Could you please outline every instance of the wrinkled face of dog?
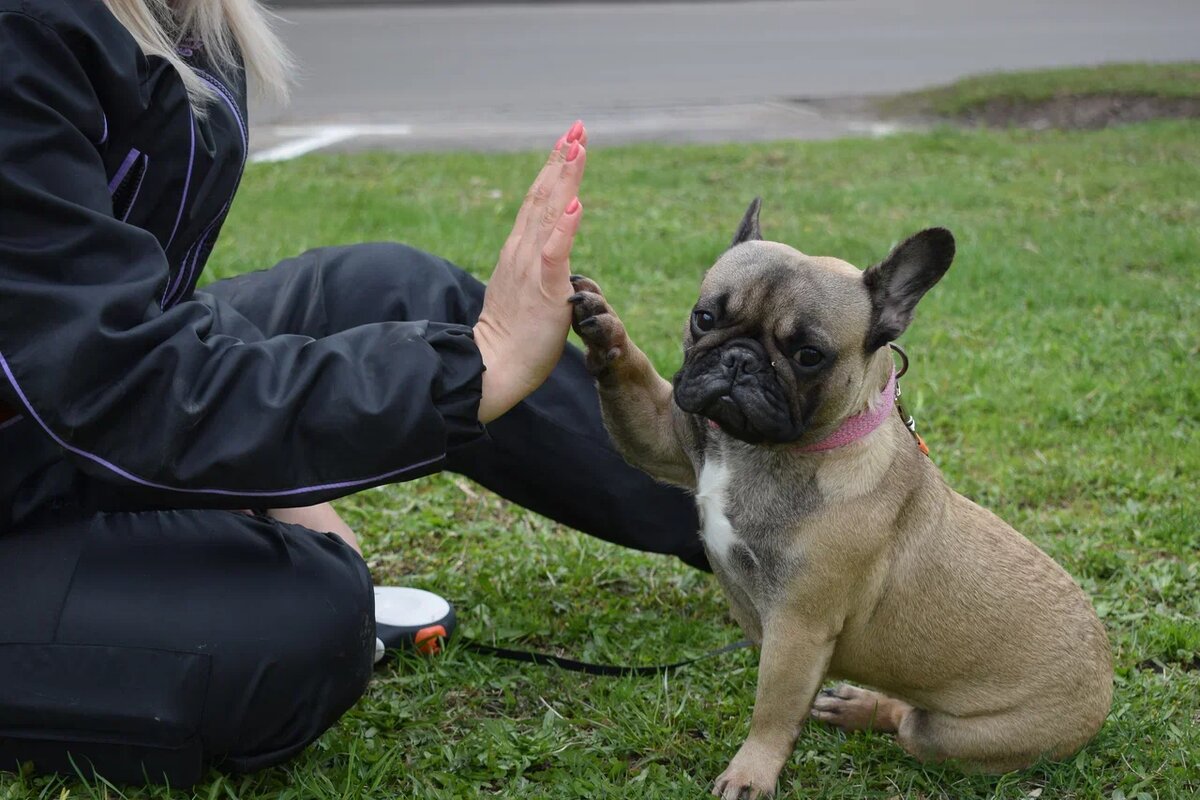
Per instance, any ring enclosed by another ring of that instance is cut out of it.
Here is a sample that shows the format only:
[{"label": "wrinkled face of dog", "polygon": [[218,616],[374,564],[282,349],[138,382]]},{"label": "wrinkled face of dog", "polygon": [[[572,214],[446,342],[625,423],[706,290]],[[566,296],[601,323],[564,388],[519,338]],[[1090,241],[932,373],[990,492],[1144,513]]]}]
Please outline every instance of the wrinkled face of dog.
[{"label": "wrinkled face of dog", "polygon": [[784,244],[760,240],[757,199],[751,204],[730,248],[707,273],[685,331],[685,362],[674,378],[674,399],[683,411],[705,417],[731,436],[751,444],[809,444],[827,436],[848,416],[862,411],[868,399],[881,390],[879,358],[889,358],[886,348],[910,323],[917,301],[944,274],[954,256],[953,237],[943,229],[928,229],[904,241],[883,262],[864,271],[836,258],[810,257]]}]

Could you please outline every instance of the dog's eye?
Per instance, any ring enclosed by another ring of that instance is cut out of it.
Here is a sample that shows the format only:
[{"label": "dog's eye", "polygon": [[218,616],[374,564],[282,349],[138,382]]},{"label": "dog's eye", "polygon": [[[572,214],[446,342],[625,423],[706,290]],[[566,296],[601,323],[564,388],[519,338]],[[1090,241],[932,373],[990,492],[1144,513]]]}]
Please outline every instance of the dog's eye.
[{"label": "dog's eye", "polygon": [[802,347],[795,353],[795,359],[801,366],[808,367],[812,367],[816,366],[822,362],[824,358],[823,354],[815,348],[811,347]]},{"label": "dog's eye", "polygon": [[692,321],[694,332],[699,332],[701,333],[711,331],[715,325],[715,318],[710,312],[702,310],[697,310],[693,312]]}]

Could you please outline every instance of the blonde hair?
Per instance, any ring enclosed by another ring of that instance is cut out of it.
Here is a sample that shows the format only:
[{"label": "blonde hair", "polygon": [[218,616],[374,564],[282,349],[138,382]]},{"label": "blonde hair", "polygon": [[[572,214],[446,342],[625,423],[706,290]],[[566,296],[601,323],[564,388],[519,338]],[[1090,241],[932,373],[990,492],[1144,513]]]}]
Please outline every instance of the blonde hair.
[{"label": "blonde hair", "polygon": [[177,49],[190,41],[201,42],[213,66],[219,72],[236,71],[241,60],[255,93],[280,102],[286,101],[292,61],[285,47],[271,28],[269,13],[255,0],[104,0],[109,9],[131,34],[145,54],[162,57],[172,64],[181,77],[193,106],[201,114],[207,102],[215,98],[214,89],[181,58]]}]

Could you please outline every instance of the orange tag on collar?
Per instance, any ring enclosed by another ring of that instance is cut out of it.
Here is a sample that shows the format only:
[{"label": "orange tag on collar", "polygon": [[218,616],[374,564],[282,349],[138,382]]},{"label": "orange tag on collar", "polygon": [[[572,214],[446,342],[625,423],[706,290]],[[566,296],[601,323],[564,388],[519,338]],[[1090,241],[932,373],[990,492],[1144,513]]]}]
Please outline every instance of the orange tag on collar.
[{"label": "orange tag on collar", "polygon": [[930,452],[929,448],[921,436],[917,432],[912,432],[915,438],[919,449],[924,455],[929,456]]}]

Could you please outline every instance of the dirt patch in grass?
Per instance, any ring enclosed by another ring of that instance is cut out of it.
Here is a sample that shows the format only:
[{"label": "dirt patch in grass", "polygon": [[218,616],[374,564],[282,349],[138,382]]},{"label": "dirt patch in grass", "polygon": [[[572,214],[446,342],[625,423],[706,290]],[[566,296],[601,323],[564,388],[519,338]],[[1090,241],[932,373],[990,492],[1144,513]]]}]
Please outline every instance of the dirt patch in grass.
[{"label": "dirt patch in grass", "polygon": [[1020,127],[1036,129],[1094,130],[1113,126],[1162,119],[1200,118],[1200,98],[1108,94],[1109,95],[1062,96],[1036,101],[1003,97],[992,99],[962,115],[962,120],[969,125],[982,125],[990,127]]},{"label": "dirt patch in grass", "polygon": [[1091,66],[990,73],[965,77],[950,84],[878,99],[875,110],[884,116],[921,124],[950,121],[974,127],[1091,130],[1154,120],[1200,118],[1200,62],[1171,62],[1163,63],[1114,63]]}]

